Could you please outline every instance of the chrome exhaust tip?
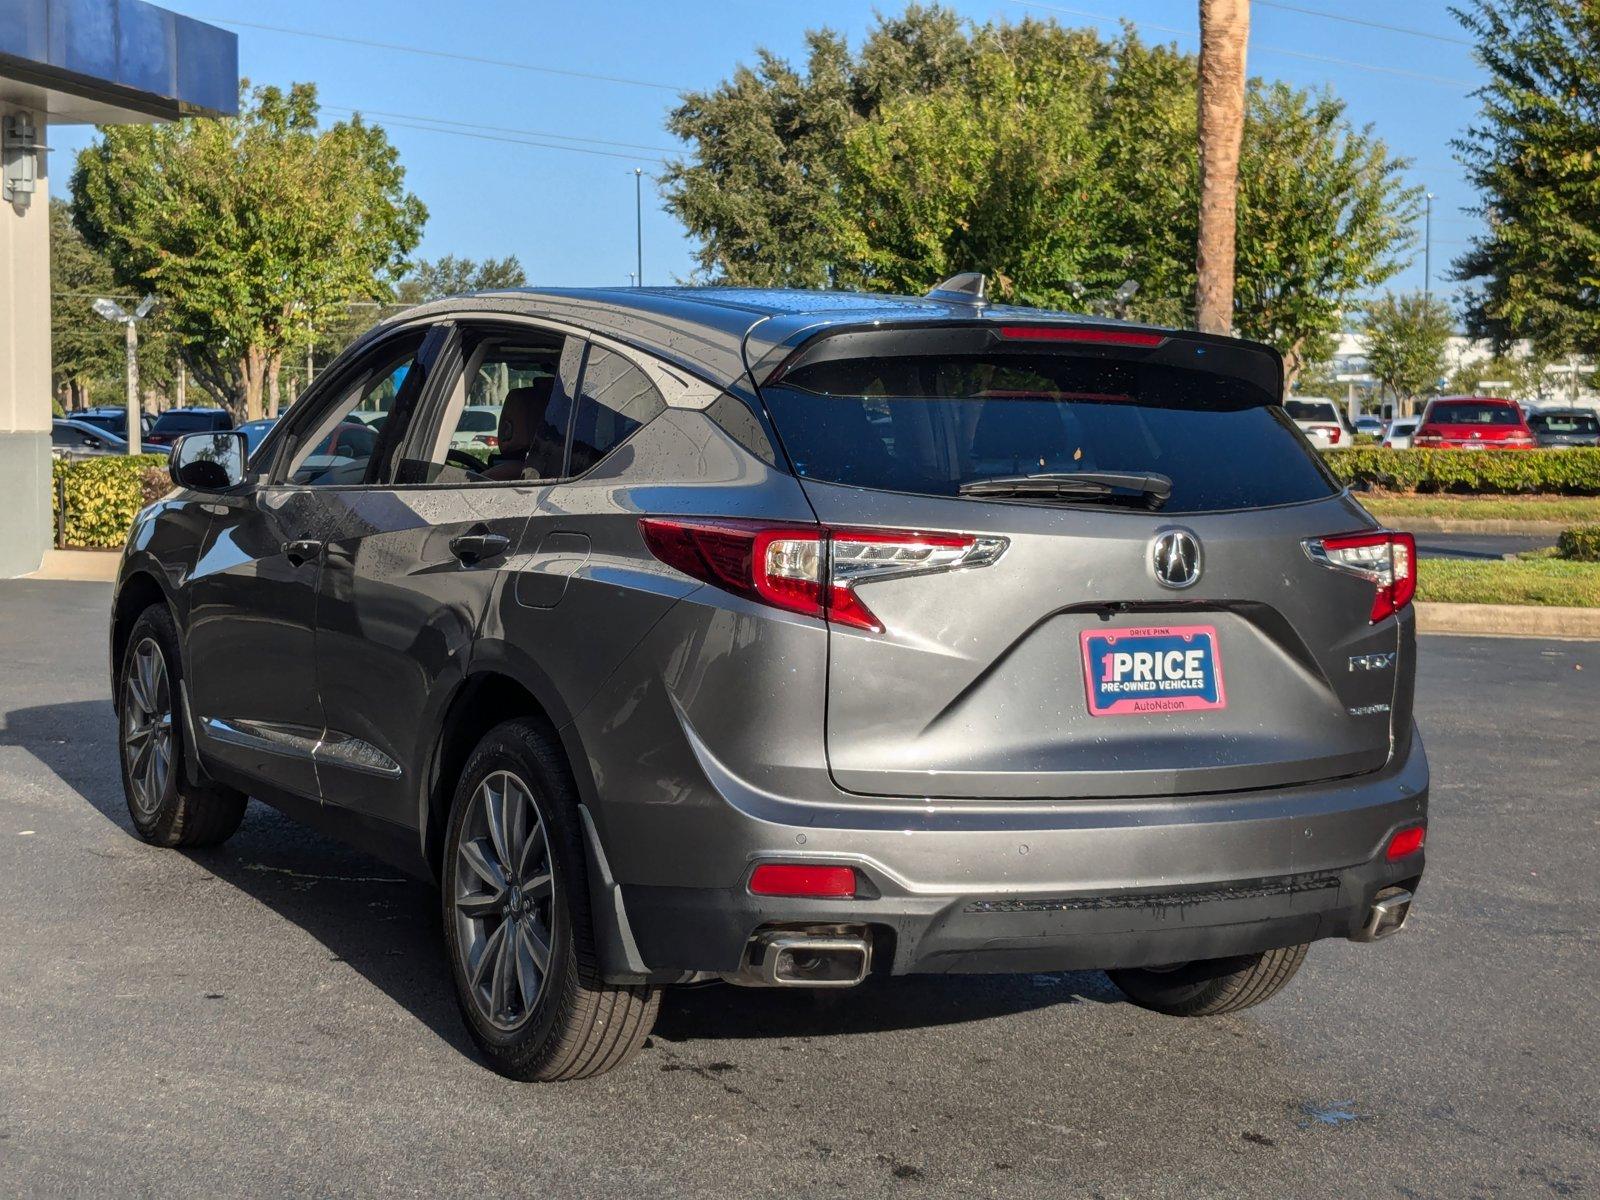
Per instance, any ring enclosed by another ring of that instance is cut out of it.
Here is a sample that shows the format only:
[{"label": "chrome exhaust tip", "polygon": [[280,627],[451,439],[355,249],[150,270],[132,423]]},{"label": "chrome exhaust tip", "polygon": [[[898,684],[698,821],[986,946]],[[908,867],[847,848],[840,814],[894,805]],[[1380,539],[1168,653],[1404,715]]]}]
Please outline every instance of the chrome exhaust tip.
[{"label": "chrome exhaust tip", "polygon": [[750,940],[743,969],[723,976],[728,982],[744,986],[834,988],[854,987],[865,979],[870,969],[871,943],[863,931],[831,928],[825,930],[768,930],[759,932]]},{"label": "chrome exhaust tip", "polygon": [[1360,930],[1350,935],[1350,940],[1360,942],[1373,942],[1389,936],[1400,931],[1406,923],[1414,897],[1410,891],[1399,887],[1390,887],[1379,892],[1365,922]]}]

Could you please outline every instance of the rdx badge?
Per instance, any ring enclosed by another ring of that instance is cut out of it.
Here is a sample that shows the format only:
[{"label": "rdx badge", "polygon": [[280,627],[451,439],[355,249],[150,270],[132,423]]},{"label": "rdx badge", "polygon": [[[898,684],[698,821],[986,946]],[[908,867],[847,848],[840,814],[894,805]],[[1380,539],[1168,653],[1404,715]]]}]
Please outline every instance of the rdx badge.
[{"label": "rdx badge", "polygon": [[1369,671],[1388,669],[1393,665],[1396,656],[1394,652],[1385,652],[1362,655],[1350,656],[1348,660],[1348,671],[1353,672],[1360,670]]}]

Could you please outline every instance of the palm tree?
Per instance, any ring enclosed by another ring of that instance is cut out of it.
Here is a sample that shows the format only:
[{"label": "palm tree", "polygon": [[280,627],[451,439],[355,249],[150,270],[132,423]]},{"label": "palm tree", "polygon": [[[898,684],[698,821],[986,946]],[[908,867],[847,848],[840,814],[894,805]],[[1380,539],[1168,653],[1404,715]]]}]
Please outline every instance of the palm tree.
[{"label": "palm tree", "polygon": [[1200,0],[1201,45],[1199,73],[1198,122],[1200,197],[1198,229],[1196,321],[1200,331],[1227,334],[1232,330],[1238,165],[1243,128],[1245,96],[1245,62],[1249,28],[1249,0]]}]

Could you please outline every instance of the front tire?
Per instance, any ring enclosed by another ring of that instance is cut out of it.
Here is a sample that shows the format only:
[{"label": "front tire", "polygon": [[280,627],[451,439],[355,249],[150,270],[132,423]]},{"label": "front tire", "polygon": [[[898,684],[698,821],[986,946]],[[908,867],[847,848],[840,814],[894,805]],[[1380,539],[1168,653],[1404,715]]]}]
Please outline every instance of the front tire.
[{"label": "front tire", "polygon": [[121,773],[128,807],[135,829],[144,840],[165,847],[196,847],[218,844],[234,834],[241,822],[248,802],[244,794],[223,786],[200,787],[187,782],[184,756],[192,751],[184,745],[183,670],[176,627],[165,605],[151,605],[135,621],[124,652],[116,695]]},{"label": "front tire", "polygon": [[1289,983],[1305,960],[1309,943],[1249,955],[1193,962],[1166,969],[1126,969],[1109,971],[1110,978],[1135,1004],[1166,1015],[1192,1017],[1221,1015],[1246,1009],[1270,999]]},{"label": "front tire", "polygon": [[553,736],[532,721],[510,721],[490,730],[469,759],[455,791],[441,874],[444,933],[458,1004],[473,1040],[495,1071],[518,1080],[565,1080],[591,1077],[622,1066],[640,1047],[652,1028],[659,1003],[659,990],[643,985],[613,986],[601,980],[590,917],[586,864],[575,791],[562,750]]}]

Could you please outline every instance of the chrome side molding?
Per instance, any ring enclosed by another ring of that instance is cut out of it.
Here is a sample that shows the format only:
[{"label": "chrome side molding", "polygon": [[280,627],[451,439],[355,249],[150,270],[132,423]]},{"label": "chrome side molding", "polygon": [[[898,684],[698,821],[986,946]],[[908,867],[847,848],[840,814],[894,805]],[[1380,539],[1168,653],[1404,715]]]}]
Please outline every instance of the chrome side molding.
[{"label": "chrome side molding", "polygon": [[398,778],[403,772],[401,765],[369,742],[335,731],[295,725],[261,722],[237,718],[227,719],[208,717],[201,720],[200,729],[212,741],[304,759],[391,778]]}]

